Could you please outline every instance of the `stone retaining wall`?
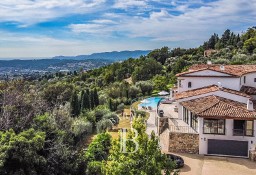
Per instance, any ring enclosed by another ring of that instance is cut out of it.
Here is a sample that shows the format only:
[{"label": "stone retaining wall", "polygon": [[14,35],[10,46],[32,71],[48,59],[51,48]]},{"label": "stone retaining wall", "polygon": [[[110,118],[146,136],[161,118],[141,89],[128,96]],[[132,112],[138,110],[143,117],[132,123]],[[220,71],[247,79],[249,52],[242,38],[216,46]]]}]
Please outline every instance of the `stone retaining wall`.
[{"label": "stone retaining wall", "polygon": [[159,121],[160,122],[159,125],[159,130],[160,134],[166,130],[166,128],[167,130],[169,125],[168,122],[168,118],[160,118]]},{"label": "stone retaining wall", "polygon": [[159,139],[160,139],[160,143],[161,149],[162,151],[167,152],[169,151],[169,131],[167,128],[165,131],[161,133]]},{"label": "stone retaining wall", "polygon": [[199,152],[199,136],[198,134],[182,133],[176,133],[170,132],[169,135],[169,152],[185,153],[189,153],[198,154]]},{"label": "stone retaining wall", "polygon": [[249,158],[251,161],[255,161],[256,163],[256,151],[249,151]]}]

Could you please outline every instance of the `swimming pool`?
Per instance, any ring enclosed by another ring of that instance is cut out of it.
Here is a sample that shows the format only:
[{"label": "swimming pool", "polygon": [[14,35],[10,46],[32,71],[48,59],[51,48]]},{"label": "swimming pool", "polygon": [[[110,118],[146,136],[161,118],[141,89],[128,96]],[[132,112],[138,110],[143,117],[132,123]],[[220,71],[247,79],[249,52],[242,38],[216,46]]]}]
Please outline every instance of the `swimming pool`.
[{"label": "swimming pool", "polygon": [[157,106],[158,102],[162,100],[164,98],[160,97],[151,97],[144,100],[148,101],[145,103],[140,103],[139,106],[141,107],[145,106],[143,107],[148,107],[149,106],[155,109],[157,108]]}]

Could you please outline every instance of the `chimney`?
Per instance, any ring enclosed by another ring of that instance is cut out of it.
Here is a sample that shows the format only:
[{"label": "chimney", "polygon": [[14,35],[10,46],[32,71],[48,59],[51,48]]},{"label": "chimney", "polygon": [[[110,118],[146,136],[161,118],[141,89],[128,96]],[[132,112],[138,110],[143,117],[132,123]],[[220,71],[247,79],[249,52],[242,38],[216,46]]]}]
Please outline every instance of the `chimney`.
[{"label": "chimney", "polygon": [[224,71],[225,70],[225,66],[223,65],[221,65],[220,68],[221,71]]},{"label": "chimney", "polygon": [[221,82],[218,82],[218,85],[219,89],[222,89],[223,87]]},{"label": "chimney", "polygon": [[212,63],[209,59],[207,62],[208,65],[211,65]]},{"label": "chimney", "polygon": [[248,98],[247,105],[247,110],[252,111],[254,110],[253,106],[253,102],[249,99]]}]

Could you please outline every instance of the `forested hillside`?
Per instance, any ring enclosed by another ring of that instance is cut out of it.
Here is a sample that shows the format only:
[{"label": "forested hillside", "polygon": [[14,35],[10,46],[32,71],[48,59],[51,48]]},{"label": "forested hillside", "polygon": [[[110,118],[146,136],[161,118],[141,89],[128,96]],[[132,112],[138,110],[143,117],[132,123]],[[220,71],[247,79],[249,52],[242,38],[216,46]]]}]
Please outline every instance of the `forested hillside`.
[{"label": "forested hillside", "polygon": [[[85,72],[81,70],[71,75],[58,74],[42,77],[35,81],[26,81],[22,80],[2,81],[0,85],[0,175],[70,175],[99,174],[127,174],[127,169],[135,174],[153,172],[158,175],[163,168],[167,171],[172,170],[172,166],[166,163],[166,157],[161,155],[157,140],[152,134],[151,140],[145,136],[145,125],[143,120],[139,119],[133,123],[134,127],[140,130],[139,137],[140,144],[144,146],[135,156],[118,153],[119,141],[113,141],[110,135],[105,132],[119,123],[119,116],[125,108],[129,107],[135,98],[155,95],[162,90],[167,90],[176,83],[175,75],[193,64],[205,63],[209,60],[217,64],[256,64],[256,27],[251,27],[243,34],[235,34],[228,29],[220,36],[213,34],[208,41],[198,48],[185,49],[177,48],[171,50],[167,47],[154,50],[147,55],[136,59],[132,58],[103,67]],[[85,143],[91,133],[99,133],[87,149]],[[213,49],[208,56],[204,56],[205,50]],[[139,164],[135,162],[140,160],[145,162]],[[137,111],[142,116],[146,115],[142,112]],[[145,145],[151,145],[149,149]],[[152,161],[147,160],[151,156]]]}]

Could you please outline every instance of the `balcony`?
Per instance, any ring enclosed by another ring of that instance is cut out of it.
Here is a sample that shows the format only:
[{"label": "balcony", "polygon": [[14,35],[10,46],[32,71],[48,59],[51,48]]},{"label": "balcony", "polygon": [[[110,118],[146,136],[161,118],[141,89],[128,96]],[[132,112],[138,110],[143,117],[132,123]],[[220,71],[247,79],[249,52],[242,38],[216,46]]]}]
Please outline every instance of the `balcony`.
[{"label": "balcony", "polygon": [[246,136],[253,137],[254,135],[254,130],[250,129],[233,129],[233,136]]}]

